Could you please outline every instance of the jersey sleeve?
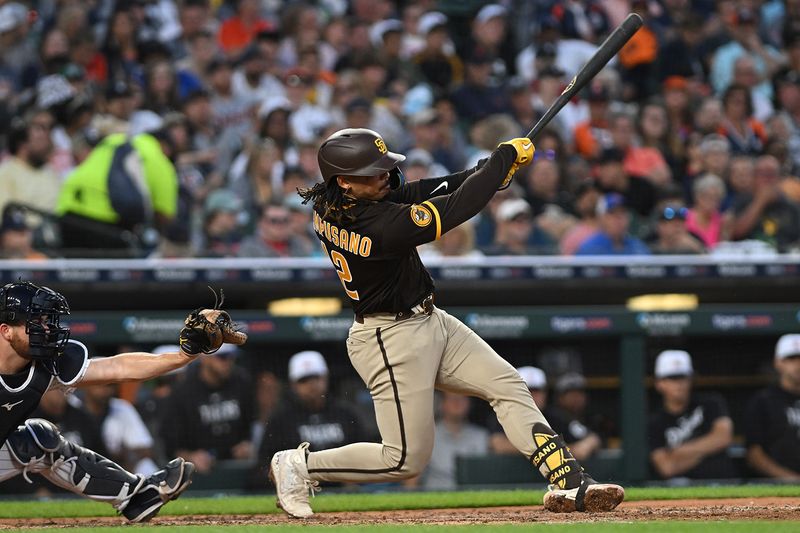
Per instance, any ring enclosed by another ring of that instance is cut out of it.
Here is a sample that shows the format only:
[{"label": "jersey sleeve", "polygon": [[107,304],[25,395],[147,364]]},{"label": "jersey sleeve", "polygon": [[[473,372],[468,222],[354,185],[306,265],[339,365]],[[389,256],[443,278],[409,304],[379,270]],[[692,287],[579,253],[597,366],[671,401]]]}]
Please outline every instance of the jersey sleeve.
[{"label": "jersey sleeve", "polygon": [[705,397],[704,402],[708,420],[713,424],[718,418],[726,418],[730,416],[728,410],[727,404],[725,400],[721,395],[712,394]]},{"label": "jersey sleeve", "polygon": [[441,235],[476,215],[488,202],[497,190],[513,164],[516,157],[516,150],[511,145],[504,145],[495,150],[484,165],[467,176],[461,185],[452,193],[424,200],[419,203],[390,203],[386,210],[383,231],[383,245],[385,250],[403,250],[440,239]]},{"label": "jersey sleeve", "polygon": [[440,177],[432,178],[428,178],[405,184],[404,186],[390,195],[389,200],[398,203],[419,203],[436,196],[442,196],[451,193],[459,188],[466,180],[469,176],[484,166],[488,159],[481,159],[475,167],[456,173]]}]

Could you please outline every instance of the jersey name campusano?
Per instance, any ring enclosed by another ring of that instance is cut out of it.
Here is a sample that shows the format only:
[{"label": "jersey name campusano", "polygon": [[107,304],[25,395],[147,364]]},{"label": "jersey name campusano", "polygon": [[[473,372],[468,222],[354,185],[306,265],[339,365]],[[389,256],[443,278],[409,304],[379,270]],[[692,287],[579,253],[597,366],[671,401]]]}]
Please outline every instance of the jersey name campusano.
[{"label": "jersey name campusano", "polygon": [[412,308],[434,291],[433,279],[424,267],[416,250],[417,246],[438,239],[442,234],[465,221],[478,211],[497,189],[515,160],[516,152],[512,146],[503,145],[472,169],[438,178],[425,179],[407,184],[389,193],[385,199],[378,201],[359,200],[348,210],[353,219],[344,218],[340,224],[330,216],[323,218],[323,206],[314,206],[313,226],[326,254],[333,264],[356,314],[399,313]]}]

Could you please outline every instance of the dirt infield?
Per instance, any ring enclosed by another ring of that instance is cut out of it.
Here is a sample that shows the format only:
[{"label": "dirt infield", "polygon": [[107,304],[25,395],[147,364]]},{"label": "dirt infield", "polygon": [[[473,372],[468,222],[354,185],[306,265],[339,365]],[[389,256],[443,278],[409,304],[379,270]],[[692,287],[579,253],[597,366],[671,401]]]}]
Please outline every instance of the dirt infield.
[{"label": "dirt infield", "polygon": [[[642,501],[622,503],[618,509],[612,512],[587,515],[582,513],[556,514],[543,511],[541,506],[382,511],[320,513],[303,523],[323,525],[415,524],[436,525],[517,523],[629,522],[634,521],[675,520],[690,521],[713,520],[800,520],[800,498],[764,498]],[[188,526],[195,525],[275,525],[299,522],[280,514],[263,515],[197,515],[156,517],[151,524]],[[125,521],[118,517],[101,517],[97,518],[33,519],[0,519],[0,530],[18,529],[69,528],[81,526],[103,526],[122,525]]]}]

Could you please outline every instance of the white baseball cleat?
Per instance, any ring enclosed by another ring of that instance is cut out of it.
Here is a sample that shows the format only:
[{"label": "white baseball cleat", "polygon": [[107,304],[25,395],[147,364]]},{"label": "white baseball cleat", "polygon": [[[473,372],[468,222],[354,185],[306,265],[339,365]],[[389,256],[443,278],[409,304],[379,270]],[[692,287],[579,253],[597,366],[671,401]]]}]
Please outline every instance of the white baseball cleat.
[{"label": "white baseball cleat", "polygon": [[306,451],[309,446],[309,442],[304,442],[296,449],[286,450],[275,453],[270,464],[269,478],[276,487],[277,501],[277,506],[294,518],[307,518],[314,515],[309,503],[309,494],[313,495],[319,491],[319,482],[310,480],[306,463]]},{"label": "white baseball cleat", "polygon": [[593,513],[610,511],[616,508],[624,499],[624,490],[621,486],[614,484],[604,484],[598,483],[584,473],[580,486],[572,489],[558,489],[552,485],[548,486],[548,491],[544,496],[543,503],[546,510],[559,513],[564,513],[576,511]]}]

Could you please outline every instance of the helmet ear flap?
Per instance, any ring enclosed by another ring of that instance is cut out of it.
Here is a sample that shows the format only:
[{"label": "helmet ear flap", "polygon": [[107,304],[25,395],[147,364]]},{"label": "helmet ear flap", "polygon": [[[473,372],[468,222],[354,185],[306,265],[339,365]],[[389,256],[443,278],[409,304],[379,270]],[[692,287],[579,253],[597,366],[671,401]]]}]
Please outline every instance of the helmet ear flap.
[{"label": "helmet ear flap", "polygon": [[399,167],[395,167],[390,171],[389,184],[392,191],[398,189],[404,185],[406,181],[403,173]]}]

